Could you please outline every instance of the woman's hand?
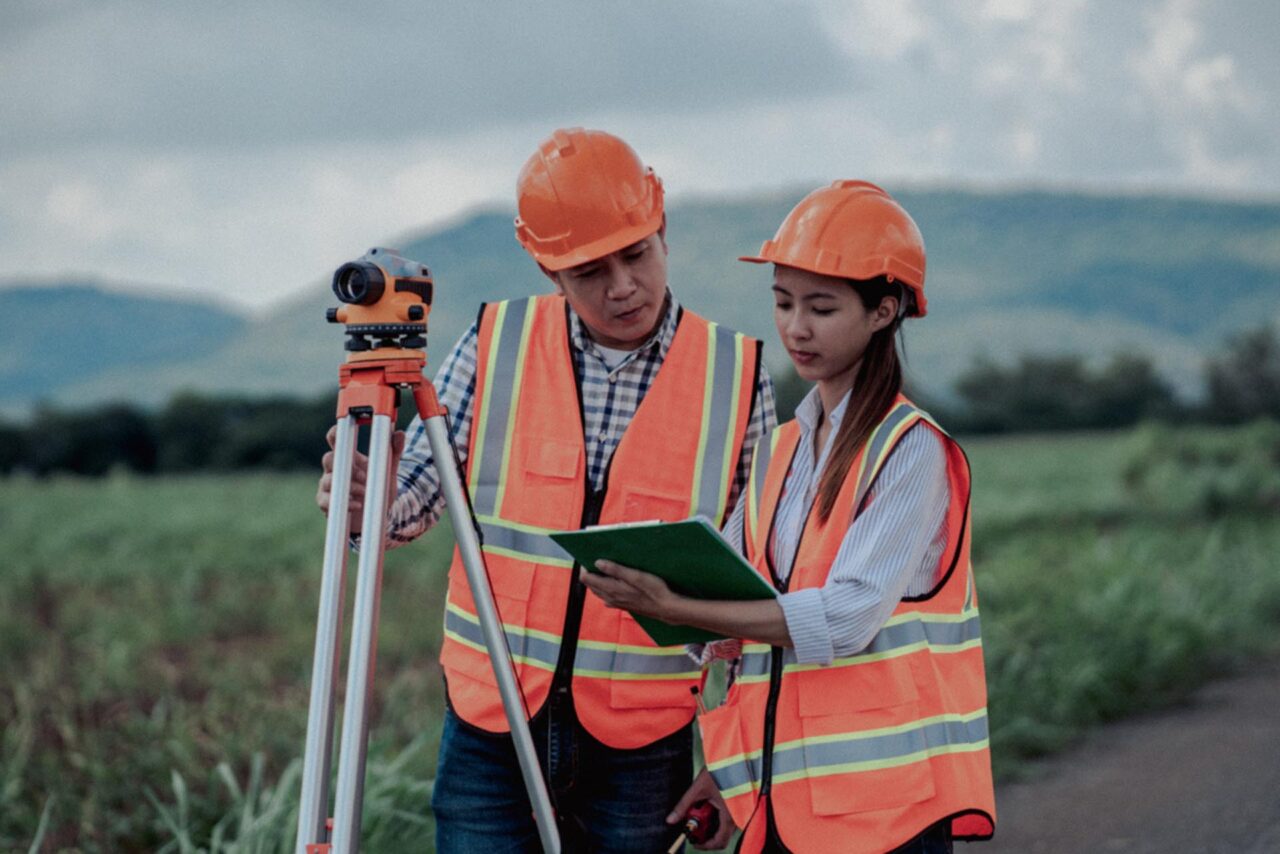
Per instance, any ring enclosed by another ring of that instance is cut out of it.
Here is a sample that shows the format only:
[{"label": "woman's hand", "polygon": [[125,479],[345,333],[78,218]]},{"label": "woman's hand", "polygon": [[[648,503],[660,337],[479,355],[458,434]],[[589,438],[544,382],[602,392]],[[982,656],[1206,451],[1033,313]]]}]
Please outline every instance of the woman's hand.
[{"label": "woman's hand", "polygon": [[660,577],[606,560],[600,560],[595,564],[600,573],[591,573],[584,568],[580,568],[580,580],[610,607],[621,609],[660,619],[666,620],[673,607],[683,598],[673,592]]},{"label": "woman's hand", "polygon": [[683,822],[688,811],[697,803],[704,800],[710,802],[718,814],[719,818],[717,833],[702,843],[693,847],[702,850],[714,850],[724,848],[729,842],[736,827],[725,803],[708,770],[704,768],[667,817],[667,824],[672,825]]}]

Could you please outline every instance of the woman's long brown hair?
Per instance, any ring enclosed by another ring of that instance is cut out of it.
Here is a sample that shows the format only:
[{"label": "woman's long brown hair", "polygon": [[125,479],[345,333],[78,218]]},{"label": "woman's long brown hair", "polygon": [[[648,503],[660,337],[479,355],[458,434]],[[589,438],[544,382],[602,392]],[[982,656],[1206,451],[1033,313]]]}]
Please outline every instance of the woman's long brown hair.
[{"label": "woman's long brown hair", "polygon": [[[830,515],[845,478],[857,454],[894,402],[902,387],[902,372],[895,339],[903,314],[900,310],[894,321],[874,334],[869,341],[853,383],[850,401],[819,483],[817,500],[820,518],[824,523]],[[874,311],[885,297],[892,296],[902,300],[908,298],[906,289],[884,277],[868,280],[849,280],[867,311]]]}]

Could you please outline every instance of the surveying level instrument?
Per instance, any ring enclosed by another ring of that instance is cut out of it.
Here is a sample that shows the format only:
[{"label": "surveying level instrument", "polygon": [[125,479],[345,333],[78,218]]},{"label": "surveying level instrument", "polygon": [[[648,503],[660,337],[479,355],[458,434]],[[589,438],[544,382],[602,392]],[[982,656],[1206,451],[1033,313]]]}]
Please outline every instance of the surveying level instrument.
[{"label": "surveying level instrument", "polygon": [[[341,368],[331,497],[327,523],[296,846],[296,854],[356,854],[359,848],[363,790],[386,528],[388,487],[393,481],[391,445],[400,390],[410,390],[425,429],[472,594],[544,850],[559,854],[560,842],[549,798],[529,732],[526,713],[480,548],[479,534],[447,424],[447,415],[432,383],[424,378],[427,320],[435,286],[427,268],[389,249],[375,248],[358,260],[338,267],[332,289],[343,305],[328,311],[328,321],[345,324],[347,359]],[[359,556],[334,809],[331,824],[327,821],[334,718],[334,686],[340,670],[339,643],[349,535],[348,506],[357,433],[360,425],[371,425],[362,530],[364,539]]]}]

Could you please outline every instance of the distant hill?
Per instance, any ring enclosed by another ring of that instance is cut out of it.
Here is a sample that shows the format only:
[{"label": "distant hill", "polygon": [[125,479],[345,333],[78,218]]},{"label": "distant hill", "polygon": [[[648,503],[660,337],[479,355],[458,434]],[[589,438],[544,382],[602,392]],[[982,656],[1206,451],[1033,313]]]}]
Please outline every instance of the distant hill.
[{"label": "distant hill", "polygon": [[143,382],[157,366],[187,362],[213,354],[244,330],[248,322],[239,313],[202,301],[132,294],[87,281],[54,285],[12,283],[0,289],[0,407],[21,406],[40,399],[63,399],[71,389],[81,389],[90,398],[100,397],[92,387],[92,378],[114,370],[124,376],[135,373]]},{"label": "distant hill", "polygon": [[[919,222],[929,250],[929,317],[907,324],[908,368],[919,387],[945,398],[955,378],[980,354],[999,361],[1025,353],[1082,353],[1099,358],[1120,351],[1146,353],[1185,395],[1194,395],[1200,387],[1202,362],[1233,331],[1280,318],[1280,203],[1236,202],[1192,198],[1112,197],[1042,191],[998,192],[890,188]],[[316,283],[294,302],[222,336],[222,346],[176,348],[161,344],[171,361],[145,370],[108,356],[119,343],[95,342],[102,359],[79,364],[82,382],[62,387],[61,399],[88,400],[142,390],[148,403],[162,401],[176,388],[310,393],[333,386],[342,354],[340,330],[323,322],[324,308],[335,303],[327,285],[328,271],[316,271]],[[738,255],[757,250],[804,190],[761,195],[676,202],[670,206],[668,236],[672,288],[686,306],[766,340],[766,358],[776,373],[787,364],[773,331],[767,269],[734,261]],[[430,361],[437,366],[485,301],[550,290],[550,286],[513,239],[510,211],[479,211],[447,227],[399,242],[398,249],[431,267],[438,286],[431,316]],[[36,312],[33,335],[61,335],[40,324],[49,314]],[[142,333],[135,328],[127,349],[138,351]],[[35,395],[40,388],[14,388],[11,394]],[[368,247],[351,247],[354,258]]]}]

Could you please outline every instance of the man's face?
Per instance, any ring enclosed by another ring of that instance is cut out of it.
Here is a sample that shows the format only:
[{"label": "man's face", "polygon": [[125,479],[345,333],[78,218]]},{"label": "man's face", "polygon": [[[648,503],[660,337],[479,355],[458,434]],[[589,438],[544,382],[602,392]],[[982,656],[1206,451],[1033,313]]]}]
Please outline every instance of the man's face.
[{"label": "man's face", "polygon": [[600,345],[623,350],[636,349],[645,342],[661,322],[667,284],[667,249],[662,228],[652,235],[603,257],[553,273],[546,273],[555,284],[557,293],[563,295],[585,324],[592,338]]}]

